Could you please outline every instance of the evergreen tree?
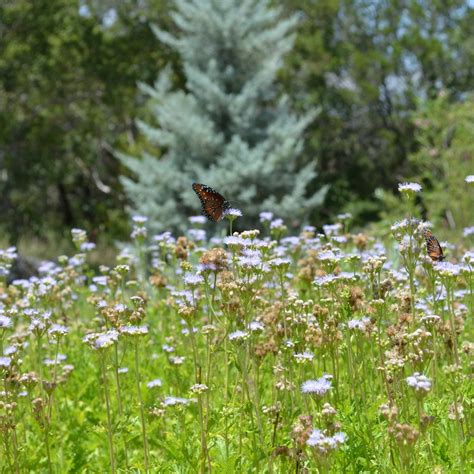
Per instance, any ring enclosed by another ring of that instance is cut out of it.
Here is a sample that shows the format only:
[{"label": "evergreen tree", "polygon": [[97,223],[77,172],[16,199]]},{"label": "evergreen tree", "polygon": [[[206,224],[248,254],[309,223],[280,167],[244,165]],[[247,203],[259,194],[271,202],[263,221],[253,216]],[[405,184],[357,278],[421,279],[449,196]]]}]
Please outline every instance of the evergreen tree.
[{"label": "evergreen tree", "polygon": [[315,117],[314,111],[299,118],[291,112],[288,97],[280,94],[275,79],[285,54],[291,49],[294,37],[290,32],[296,25],[296,16],[281,20],[281,11],[270,7],[268,0],[176,0],[176,11],[172,17],[182,33],[176,36],[155,27],[155,32],[159,40],[168,45],[180,56],[186,81],[186,91],[172,90],[171,69],[163,71],[153,87],[141,85],[141,89],[150,97],[149,106],[156,125],[139,121],[138,126],[150,144],[165,152],[159,158],[145,151],[140,158],[120,154],[121,160],[135,176],[121,179],[135,212],[147,216],[153,230],[183,229],[188,215],[196,213],[200,206],[190,186],[193,181],[202,182],[216,188],[243,210],[247,225],[256,225],[259,211],[272,211],[292,224],[303,223],[311,210],[321,204],[325,188],[307,197],[307,187],[316,176],[313,163],[298,169],[297,159],[301,152],[303,132]]}]

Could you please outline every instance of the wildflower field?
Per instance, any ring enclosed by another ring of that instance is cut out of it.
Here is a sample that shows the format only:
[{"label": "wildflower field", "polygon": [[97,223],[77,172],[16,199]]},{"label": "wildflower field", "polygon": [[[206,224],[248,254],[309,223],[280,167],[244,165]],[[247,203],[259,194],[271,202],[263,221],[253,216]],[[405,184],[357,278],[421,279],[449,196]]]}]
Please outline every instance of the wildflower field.
[{"label": "wildflower field", "polygon": [[[447,260],[435,262],[427,256],[425,237],[428,224],[409,217],[395,224],[382,242],[364,233],[351,233],[349,215],[340,215],[336,224],[304,228],[298,236],[290,236],[283,222],[269,213],[261,213],[261,228],[208,239],[202,216],[191,218],[188,235],[175,238],[169,233],[147,236],[145,218],[135,217],[131,244],[120,252],[114,267],[91,268],[88,255],[95,250],[83,230],[71,231],[77,254],[42,263],[39,277],[5,283],[16,249],[1,251],[0,318],[0,377],[1,472],[219,472],[287,473],[292,472],[466,473],[473,471],[472,386],[474,254],[468,235],[446,249]],[[225,234],[224,223],[215,228]]]}]

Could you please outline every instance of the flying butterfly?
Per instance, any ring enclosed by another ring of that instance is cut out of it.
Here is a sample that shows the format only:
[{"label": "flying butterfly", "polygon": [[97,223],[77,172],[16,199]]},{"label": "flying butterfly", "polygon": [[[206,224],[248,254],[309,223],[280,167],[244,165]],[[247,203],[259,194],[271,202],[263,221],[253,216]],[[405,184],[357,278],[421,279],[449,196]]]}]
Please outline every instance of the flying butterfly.
[{"label": "flying butterfly", "polygon": [[443,261],[445,258],[442,248],[437,238],[433,235],[431,231],[427,230],[424,233],[428,256],[434,261]]},{"label": "flying butterfly", "polygon": [[224,217],[225,213],[231,206],[229,202],[219,193],[207,185],[197,183],[193,183],[192,187],[198,196],[201,202],[203,214],[210,220],[214,222],[219,222]]}]

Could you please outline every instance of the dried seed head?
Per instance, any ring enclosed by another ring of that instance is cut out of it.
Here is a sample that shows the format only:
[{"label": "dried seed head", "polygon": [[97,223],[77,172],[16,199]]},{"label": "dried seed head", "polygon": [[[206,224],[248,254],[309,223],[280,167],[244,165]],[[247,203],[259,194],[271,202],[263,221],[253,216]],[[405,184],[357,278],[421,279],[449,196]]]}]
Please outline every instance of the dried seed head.
[{"label": "dried seed head", "polygon": [[394,405],[393,405],[386,403],[388,404],[383,404],[379,407],[379,411],[382,416],[388,421],[392,423],[397,419],[398,413],[398,408]]},{"label": "dried seed head", "polygon": [[200,259],[200,263],[203,267],[203,271],[209,271],[217,273],[228,269],[227,255],[224,249],[217,247],[207,251],[202,255]]},{"label": "dried seed head", "polygon": [[167,281],[165,277],[163,275],[159,274],[154,274],[149,277],[149,281],[152,286],[156,288],[162,288],[166,286],[167,285]]},{"label": "dried seed head", "polygon": [[360,233],[351,237],[354,243],[359,251],[364,251],[367,247],[369,239],[367,235]]},{"label": "dried seed head", "polygon": [[292,437],[296,445],[301,448],[305,446],[306,442],[309,438],[313,429],[312,426],[313,418],[309,415],[300,415],[298,421],[293,425],[292,432]]},{"label": "dried seed head", "polygon": [[407,424],[396,423],[388,427],[388,432],[390,436],[392,436],[399,446],[411,446],[415,444],[418,438],[419,434],[417,429]]}]

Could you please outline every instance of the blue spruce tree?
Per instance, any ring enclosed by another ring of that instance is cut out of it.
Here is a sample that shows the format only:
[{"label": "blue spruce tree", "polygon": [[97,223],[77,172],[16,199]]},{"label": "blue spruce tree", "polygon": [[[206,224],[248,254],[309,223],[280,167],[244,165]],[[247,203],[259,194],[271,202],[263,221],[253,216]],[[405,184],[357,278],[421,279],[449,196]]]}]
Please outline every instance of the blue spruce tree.
[{"label": "blue spruce tree", "polygon": [[186,91],[172,89],[169,68],[163,71],[152,88],[141,84],[141,88],[149,97],[149,107],[156,121],[155,126],[139,121],[138,126],[150,144],[165,152],[159,158],[147,153],[137,157],[121,154],[120,159],[133,174],[134,180],[123,176],[122,181],[135,212],[148,217],[152,231],[169,229],[184,230],[188,216],[199,212],[199,203],[191,188],[192,181],[205,183],[217,189],[243,211],[246,225],[255,225],[260,211],[271,211],[293,223],[303,223],[310,211],[322,203],[325,189],[308,197],[307,188],[316,175],[313,163],[298,169],[297,160],[302,150],[302,135],[315,116],[313,112],[299,118],[291,112],[288,97],[280,94],[274,80],[285,54],[290,51],[294,39],[291,33],[297,22],[296,18],[281,19],[281,11],[269,7],[268,0],[177,0],[173,19],[181,33],[177,37],[155,28],[158,39],[175,50],[181,58],[186,81]]}]

